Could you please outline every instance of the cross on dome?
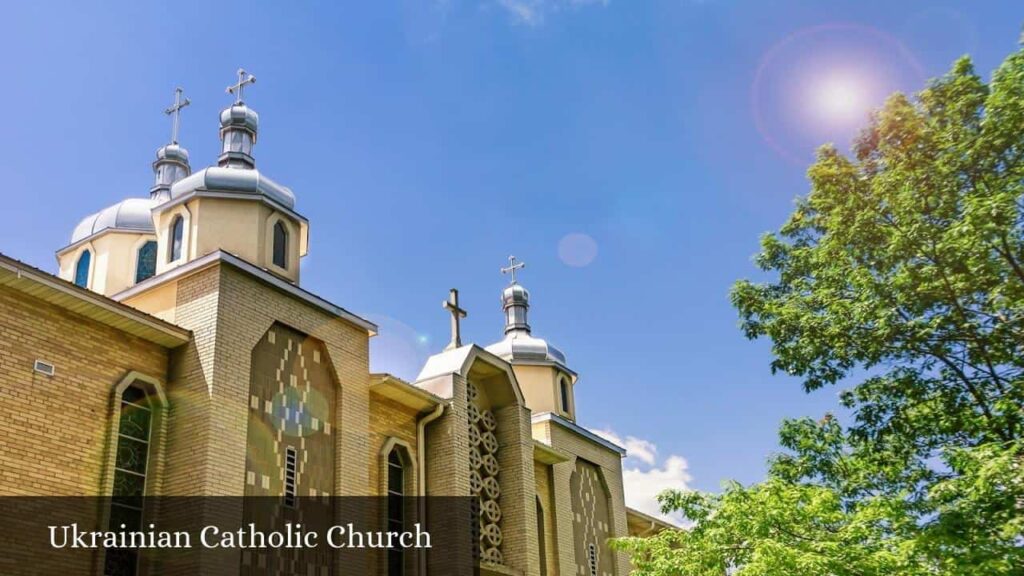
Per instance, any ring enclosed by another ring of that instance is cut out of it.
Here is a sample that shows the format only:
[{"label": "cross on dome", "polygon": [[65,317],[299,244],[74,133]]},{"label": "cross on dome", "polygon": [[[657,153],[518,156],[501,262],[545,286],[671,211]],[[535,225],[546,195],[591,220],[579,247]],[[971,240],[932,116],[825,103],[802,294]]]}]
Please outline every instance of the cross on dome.
[{"label": "cross on dome", "polygon": [[236,97],[235,102],[236,105],[243,104],[243,89],[248,84],[254,84],[256,80],[255,76],[246,72],[245,70],[240,68],[237,72],[238,78],[237,84],[227,87],[226,91]]},{"label": "cross on dome", "polygon": [[171,144],[178,144],[178,135],[180,124],[180,111],[191,103],[188,98],[183,98],[183,89],[179,87],[175,89],[175,95],[174,104],[163,112],[172,117],[172,131]]},{"label": "cross on dome", "polygon": [[525,268],[525,262],[515,263],[516,257],[511,255],[508,257],[509,263],[509,267],[502,267],[501,270],[502,274],[511,273],[511,280],[510,284],[514,285],[517,284],[516,275],[516,271],[520,269]]}]

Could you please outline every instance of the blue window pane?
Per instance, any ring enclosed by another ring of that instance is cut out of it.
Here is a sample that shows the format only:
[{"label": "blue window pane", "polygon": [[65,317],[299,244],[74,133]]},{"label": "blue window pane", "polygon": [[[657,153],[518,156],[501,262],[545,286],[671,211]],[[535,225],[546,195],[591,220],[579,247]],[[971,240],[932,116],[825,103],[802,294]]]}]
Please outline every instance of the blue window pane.
[{"label": "blue window pane", "polygon": [[81,287],[87,287],[89,276],[89,272],[91,260],[91,252],[87,250],[80,255],[76,267],[74,281],[75,284]]},{"label": "blue window pane", "polygon": [[136,275],[135,280],[136,283],[140,282],[151,277],[155,274],[156,267],[157,245],[156,241],[147,241],[138,251]]}]

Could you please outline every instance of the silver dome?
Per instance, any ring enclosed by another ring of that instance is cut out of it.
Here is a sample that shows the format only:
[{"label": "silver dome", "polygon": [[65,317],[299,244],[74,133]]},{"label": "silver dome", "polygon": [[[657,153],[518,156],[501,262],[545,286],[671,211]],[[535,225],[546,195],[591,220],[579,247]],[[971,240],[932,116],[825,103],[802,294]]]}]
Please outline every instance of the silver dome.
[{"label": "silver dome", "polygon": [[103,230],[122,230],[143,233],[155,233],[151,212],[156,203],[154,199],[129,198],[106,208],[81,220],[74,230],[71,239],[72,244],[76,243]]},{"label": "silver dome", "polygon": [[558,349],[543,339],[537,338],[524,331],[517,330],[507,333],[503,340],[487,347],[486,350],[512,363],[517,361],[543,363],[554,363],[564,367],[566,363],[565,355]]},{"label": "silver dome", "polygon": [[266,196],[290,209],[294,208],[295,202],[295,196],[290,189],[275,182],[262,174],[256,168],[246,169],[211,166],[198,171],[172,185],[170,195],[172,200],[198,190],[222,191]]},{"label": "silver dome", "polygon": [[511,284],[504,289],[502,295],[502,300],[503,306],[506,306],[514,304],[528,304],[529,300],[529,293],[521,284]]},{"label": "silver dome", "polygon": [[223,129],[231,127],[242,127],[254,133],[258,130],[259,117],[255,111],[244,104],[235,104],[223,110],[220,115],[220,122]]},{"label": "silver dome", "polygon": [[186,149],[177,144],[169,144],[159,148],[156,153],[157,161],[176,161],[187,165],[189,161],[189,155]]}]

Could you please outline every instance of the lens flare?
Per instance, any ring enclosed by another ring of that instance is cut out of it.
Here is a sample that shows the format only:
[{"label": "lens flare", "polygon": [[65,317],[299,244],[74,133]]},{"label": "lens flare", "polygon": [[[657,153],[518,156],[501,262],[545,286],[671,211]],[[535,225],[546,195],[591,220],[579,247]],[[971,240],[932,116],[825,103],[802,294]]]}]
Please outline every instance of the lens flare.
[{"label": "lens flare", "polygon": [[598,248],[596,241],[587,234],[579,233],[571,233],[563,237],[558,244],[558,254],[563,263],[573,267],[584,267],[590,264],[597,256]]},{"label": "lens flare", "polygon": [[925,77],[923,69],[914,56],[899,39],[878,29],[853,23],[829,23],[799,30],[783,38],[764,53],[755,73],[750,92],[750,106],[755,128],[765,143],[781,156],[794,163],[804,165],[811,159],[810,152],[827,140],[843,144],[855,136],[857,128],[867,123],[869,113],[883,104],[887,95],[898,90],[911,91],[921,88]]},{"label": "lens flare", "polygon": [[814,99],[819,117],[826,122],[834,122],[845,123],[863,118],[868,110],[868,103],[865,92],[864,81],[849,74],[837,73],[820,79],[814,93]]}]

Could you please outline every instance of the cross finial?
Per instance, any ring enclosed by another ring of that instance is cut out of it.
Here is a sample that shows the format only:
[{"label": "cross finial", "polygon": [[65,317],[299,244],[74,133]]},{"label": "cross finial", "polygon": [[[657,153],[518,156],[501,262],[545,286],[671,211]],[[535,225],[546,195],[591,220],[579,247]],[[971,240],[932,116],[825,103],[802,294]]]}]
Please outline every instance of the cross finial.
[{"label": "cross finial", "polygon": [[174,104],[163,112],[166,114],[172,116],[172,131],[171,144],[178,144],[178,135],[180,124],[180,113],[182,109],[190,104],[190,99],[183,97],[183,89],[179,87],[175,89],[175,95]]},{"label": "cross finial", "polygon": [[444,308],[451,312],[451,342],[446,346],[445,350],[461,347],[461,342],[460,319],[467,316],[467,312],[458,305],[458,289],[451,288],[448,300],[442,302]]},{"label": "cross finial", "polygon": [[227,88],[226,91],[235,96],[235,104],[238,105],[243,103],[243,89],[248,84],[254,84],[256,80],[255,76],[246,72],[245,70],[240,68],[237,72],[238,78],[237,83]]},{"label": "cross finial", "polygon": [[525,267],[525,263],[523,262],[515,263],[516,257],[510,255],[508,258],[509,262],[509,266],[500,268],[503,274],[510,273],[511,275],[511,280],[510,284],[517,284],[516,275],[516,271]]}]

